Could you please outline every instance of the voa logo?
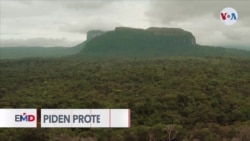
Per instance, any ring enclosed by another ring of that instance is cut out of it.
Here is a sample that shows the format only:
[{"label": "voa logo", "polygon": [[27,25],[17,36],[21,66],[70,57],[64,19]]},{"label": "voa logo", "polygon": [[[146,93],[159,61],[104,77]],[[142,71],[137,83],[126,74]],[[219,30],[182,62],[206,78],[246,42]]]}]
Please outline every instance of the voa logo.
[{"label": "voa logo", "polygon": [[238,18],[238,16],[237,12],[234,8],[228,7],[226,8],[225,8],[221,11],[220,16],[221,21],[226,25],[231,25],[235,24]]}]

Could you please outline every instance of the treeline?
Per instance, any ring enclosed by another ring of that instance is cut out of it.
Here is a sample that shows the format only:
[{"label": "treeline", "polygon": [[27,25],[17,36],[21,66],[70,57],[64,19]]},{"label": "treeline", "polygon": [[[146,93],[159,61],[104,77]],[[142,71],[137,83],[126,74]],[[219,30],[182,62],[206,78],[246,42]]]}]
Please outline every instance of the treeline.
[{"label": "treeline", "polygon": [[0,139],[4,141],[15,141],[32,140],[41,141],[45,140],[72,141],[134,141],[211,141],[220,140],[249,141],[250,139],[250,72],[250,60],[241,58],[207,57],[200,58],[182,57],[172,57],[174,58],[128,59],[91,59],[87,60],[69,59],[44,59],[2,60],[0,62],[0,108],[48,108],[127,108],[131,109],[131,128],[127,129],[12,129],[0,129]]}]

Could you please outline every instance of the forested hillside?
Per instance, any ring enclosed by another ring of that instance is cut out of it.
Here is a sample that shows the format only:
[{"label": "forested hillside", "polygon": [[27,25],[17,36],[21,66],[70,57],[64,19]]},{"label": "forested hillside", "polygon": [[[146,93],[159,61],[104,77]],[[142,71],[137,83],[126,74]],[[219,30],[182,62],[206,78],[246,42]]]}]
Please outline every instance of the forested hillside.
[{"label": "forested hillside", "polygon": [[203,57],[199,58],[191,57],[173,57],[169,58],[133,59],[90,59],[82,60],[66,58],[64,59],[40,59],[0,60],[0,108],[48,108],[127,108],[131,109],[131,128],[125,129],[52,129],[0,129],[0,141],[21,141],[25,140],[48,141],[92,141],[96,140],[101,141],[195,141],[220,141],[225,140],[246,141],[250,141],[250,60],[241,58],[217,57]]}]

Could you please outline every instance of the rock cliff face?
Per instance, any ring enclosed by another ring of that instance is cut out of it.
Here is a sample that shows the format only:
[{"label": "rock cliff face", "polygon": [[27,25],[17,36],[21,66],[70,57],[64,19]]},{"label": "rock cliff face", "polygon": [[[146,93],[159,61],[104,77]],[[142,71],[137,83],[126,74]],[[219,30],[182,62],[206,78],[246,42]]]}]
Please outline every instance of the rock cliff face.
[{"label": "rock cliff face", "polygon": [[116,32],[125,33],[129,33],[129,32],[134,35],[136,35],[136,31],[138,33],[142,33],[142,34],[154,36],[154,37],[165,38],[166,42],[166,45],[185,45],[183,46],[190,45],[195,45],[196,43],[195,37],[194,37],[192,33],[179,28],[167,28],[151,27],[145,30],[141,29],[138,29],[126,27],[118,27],[114,29]]},{"label": "rock cliff face", "polygon": [[146,29],[140,29],[124,27],[118,27],[113,31],[106,32],[100,31],[92,31],[88,32],[87,37],[89,41],[87,43],[85,47],[81,52],[86,52],[94,54],[100,54],[105,55],[109,54],[116,55],[130,55],[135,56],[139,55],[146,56],[153,54],[155,55],[160,54],[169,54],[178,52],[185,52],[188,48],[192,48],[196,46],[195,38],[192,33],[178,28],[163,28],[153,27]]},{"label": "rock cliff face", "polygon": [[105,33],[104,31],[98,30],[90,30],[92,31],[88,31],[87,34],[87,40],[93,39],[93,38],[101,35]]},{"label": "rock cliff face", "polygon": [[157,35],[160,36],[166,36],[164,37],[169,38],[169,43],[175,44],[179,44],[194,45],[196,44],[196,42],[195,38],[192,33],[179,28],[160,28],[150,27],[152,28],[148,28],[147,31],[152,33],[153,34],[157,36]]}]

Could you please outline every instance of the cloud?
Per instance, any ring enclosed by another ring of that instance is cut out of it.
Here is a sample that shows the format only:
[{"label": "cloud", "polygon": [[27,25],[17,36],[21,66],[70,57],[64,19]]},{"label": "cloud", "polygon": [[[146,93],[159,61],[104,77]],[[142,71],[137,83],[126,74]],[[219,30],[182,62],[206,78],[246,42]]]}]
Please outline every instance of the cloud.
[{"label": "cloud", "polygon": [[31,38],[27,39],[1,39],[0,43],[1,47],[71,47],[81,42],[82,41],[70,41],[66,39],[62,38],[61,39],[45,38]]},{"label": "cloud", "polygon": [[95,1],[85,0],[84,1],[76,0],[67,1],[63,0],[41,0],[27,1],[25,2],[21,1],[12,0],[8,1],[3,1],[1,8],[1,22],[0,26],[1,30],[1,39],[20,39],[37,38],[41,37],[46,38],[66,38],[73,41],[76,40],[84,40],[86,35],[85,34],[87,31],[95,29],[106,30],[112,30],[118,26],[124,26],[141,27],[143,28],[148,25],[146,19],[144,19],[144,12],[146,8],[144,1],[137,2],[129,1],[99,0]]},{"label": "cloud", "polygon": [[76,10],[84,10],[88,9],[89,10],[93,10],[97,8],[102,8],[108,5],[112,2],[115,2],[112,0],[98,0],[90,1],[86,0],[82,1],[78,0],[73,0],[65,2],[62,3],[61,0],[57,0],[57,2],[61,3],[64,7],[69,8]]},{"label": "cloud", "polygon": [[250,12],[249,7],[250,2],[241,0],[235,1],[231,0],[223,1],[217,1],[211,0],[213,1],[202,0],[196,1],[198,0],[192,1],[183,0],[165,1],[159,1],[155,0],[157,1],[151,1],[151,6],[149,10],[145,13],[148,16],[153,20],[157,20],[157,21],[165,23],[169,23],[179,21],[183,21],[188,20],[194,18],[206,16],[208,13],[214,16],[214,18],[218,18],[221,10],[226,7],[231,7],[236,8],[238,12],[242,21],[248,23],[250,22],[244,20],[249,18],[250,17],[249,12]]},{"label": "cloud", "polygon": [[[208,1],[206,0],[192,1],[176,0],[174,1],[152,1],[149,9],[145,13],[145,14],[152,25],[159,26],[163,26],[176,27],[183,28],[192,32],[196,37],[198,43],[202,44],[213,45],[226,46],[234,44],[238,44],[242,46],[250,46],[250,41],[246,38],[250,36],[249,28],[250,24],[250,8],[249,10],[250,1],[239,0],[237,1],[230,0],[224,1],[213,1],[215,0]],[[239,18],[236,24],[232,26],[226,26],[222,24],[219,17],[221,10],[226,7],[232,7],[236,9],[238,13]]]},{"label": "cloud", "polygon": [[[250,24],[250,9],[248,8],[250,1],[238,0],[224,0],[220,1],[216,0],[169,0],[165,1],[161,0],[138,0],[136,1],[120,0],[39,0],[0,0],[1,6],[1,13],[0,36],[1,40],[13,40],[12,46],[15,42],[18,47],[19,41],[26,39],[28,40],[36,38],[55,39],[52,45],[56,45],[55,41],[59,41],[58,45],[64,45],[60,39],[64,39],[73,43],[85,40],[86,32],[93,29],[108,30],[112,30],[118,26],[125,26],[139,28],[146,28],[151,26],[178,27],[190,31],[196,36],[198,43],[212,45],[243,44],[249,47],[249,39],[246,38],[250,36],[249,28]],[[222,9],[229,6],[233,7],[238,11],[239,19],[235,25],[231,26],[226,26],[222,24],[219,18],[219,14]],[[42,45],[39,39],[37,44],[34,39],[31,43]],[[48,42],[44,41],[44,45],[47,46]]]},{"label": "cloud", "polygon": [[44,16],[49,15],[53,13],[55,9],[53,9],[53,5],[51,2],[51,4],[47,2],[37,1],[36,2],[29,0],[25,0],[21,1],[17,0],[10,0],[8,1],[6,0],[0,1],[1,13],[1,19],[3,20],[15,18],[20,18],[18,19],[31,17]]},{"label": "cloud", "polygon": [[71,14],[75,13],[72,11],[81,12],[82,16],[88,15],[95,14],[100,10],[110,5],[113,1],[111,0],[97,0],[93,1],[87,0],[68,0],[70,1],[64,0],[2,0],[0,1],[1,11],[1,18],[9,19],[10,18],[25,18],[30,17],[45,16],[49,16],[60,13],[61,12],[65,14],[67,12]]},{"label": "cloud", "polygon": [[77,33],[81,33],[86,34],[88,31],[93,30],[98,30],[109,31],[114,29],[115,27],[120,26],[121,26],[121,24],[112,22],[109,22],[104,19],[95,19],[91,20],[87,23],[85,24],[81,24],[85,22],[84,21],[75,23],[69,23],[60,27],[60,30],[67,32]]}]

